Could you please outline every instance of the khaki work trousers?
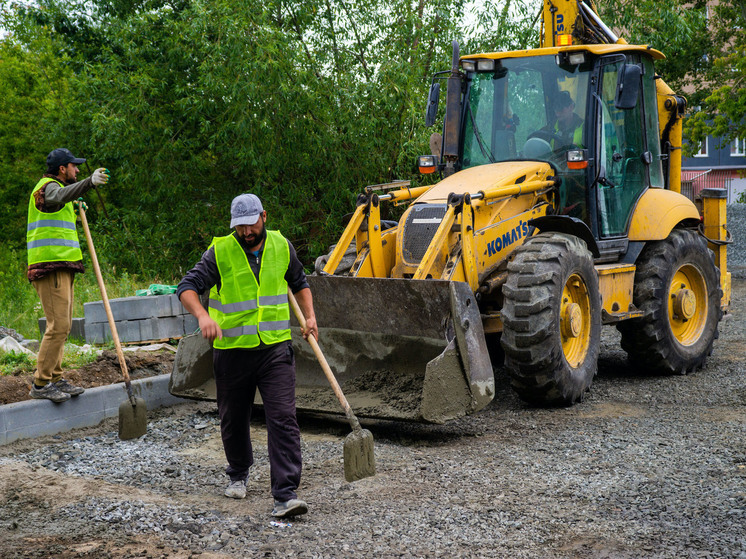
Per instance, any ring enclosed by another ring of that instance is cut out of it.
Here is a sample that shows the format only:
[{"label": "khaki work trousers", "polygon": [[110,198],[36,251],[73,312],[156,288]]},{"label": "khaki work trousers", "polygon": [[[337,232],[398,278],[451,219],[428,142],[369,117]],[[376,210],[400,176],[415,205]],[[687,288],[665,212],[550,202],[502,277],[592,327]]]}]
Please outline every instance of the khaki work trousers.
[{"label": "khaki work trousers", "polygon": [[37,358],[37,367],[34,377],[34,382],[38,387],[62,379],[62,361],[65,343],[72,326],[74,272],[62,269],[54,271],[40,279],[31,282],[38,293],[46,320],[46,330],[41,342]]}]

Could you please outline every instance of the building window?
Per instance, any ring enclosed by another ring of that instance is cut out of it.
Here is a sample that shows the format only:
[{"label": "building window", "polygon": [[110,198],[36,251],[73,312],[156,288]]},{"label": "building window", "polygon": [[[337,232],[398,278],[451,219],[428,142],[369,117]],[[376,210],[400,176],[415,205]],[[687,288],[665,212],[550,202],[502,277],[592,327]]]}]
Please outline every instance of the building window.
[{"label": "building window", "polygon": [[701,142],[699,147],[699,151],[694,154],[694,157],[707,157],[708,155],[708,138],[707,138],[702,142]]},{"label": "building window", "polygon": [[746,156],[746,139],[740,138],[735,140],[731,143],[730,150],[730,156],[741,157]]}]

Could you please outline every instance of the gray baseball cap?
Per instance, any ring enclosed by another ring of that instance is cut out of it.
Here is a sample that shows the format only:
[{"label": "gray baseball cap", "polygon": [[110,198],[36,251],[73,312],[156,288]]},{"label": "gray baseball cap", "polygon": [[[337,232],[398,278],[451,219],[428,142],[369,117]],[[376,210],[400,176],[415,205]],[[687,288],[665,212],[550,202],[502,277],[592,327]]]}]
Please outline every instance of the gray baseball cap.
[{"label": "gray baseball cap", "polygon": [[238,225],[253,225],[258,221],[260,214],[264,211],[261,202],[257,196],[253,194],[241,194],[233,199],[231,206],[231,218],[230,227],[233,228]]}]

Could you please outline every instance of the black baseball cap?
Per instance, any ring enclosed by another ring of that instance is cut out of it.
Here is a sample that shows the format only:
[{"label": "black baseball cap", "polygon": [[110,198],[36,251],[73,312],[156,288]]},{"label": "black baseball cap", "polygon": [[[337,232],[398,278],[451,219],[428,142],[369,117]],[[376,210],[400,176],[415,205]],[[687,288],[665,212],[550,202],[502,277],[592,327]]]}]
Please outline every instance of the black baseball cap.
[{"label": "black baseball cap", "polygon": [[76,158],[67,148],[57,148],[48,154],[47,159],[47,168],[57,168],[62,165],[63,166],[72,163],[76,165],[84,163],[87,160],[83,158]]},{"label": "black baseball cap", "polygon": [[574,103],[571,95],[569,91],[563,90],[558,93],[552,105],[555,110],[559,110],[569,106]]}]

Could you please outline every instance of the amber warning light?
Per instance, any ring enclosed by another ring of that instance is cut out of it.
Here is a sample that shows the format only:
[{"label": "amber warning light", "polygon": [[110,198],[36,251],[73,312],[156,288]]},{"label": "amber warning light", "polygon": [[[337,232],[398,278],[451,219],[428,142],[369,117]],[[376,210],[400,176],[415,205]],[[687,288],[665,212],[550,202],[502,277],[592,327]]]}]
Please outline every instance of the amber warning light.
[{"label": "amber warning light", "polygon": [[576,149],[574,150],[569,150],[567,153],[567,164],[569,169],[576,170],[584,169],[588,167],[588,163],[587,150],[583,149]]},{"label": "amber warning light", "polygon": [[417,157],[417,165],[420,173],[425,174],[429,174],[433,173],[438,169],[438,165],[437,156],[433,155],[425,155]]}]

